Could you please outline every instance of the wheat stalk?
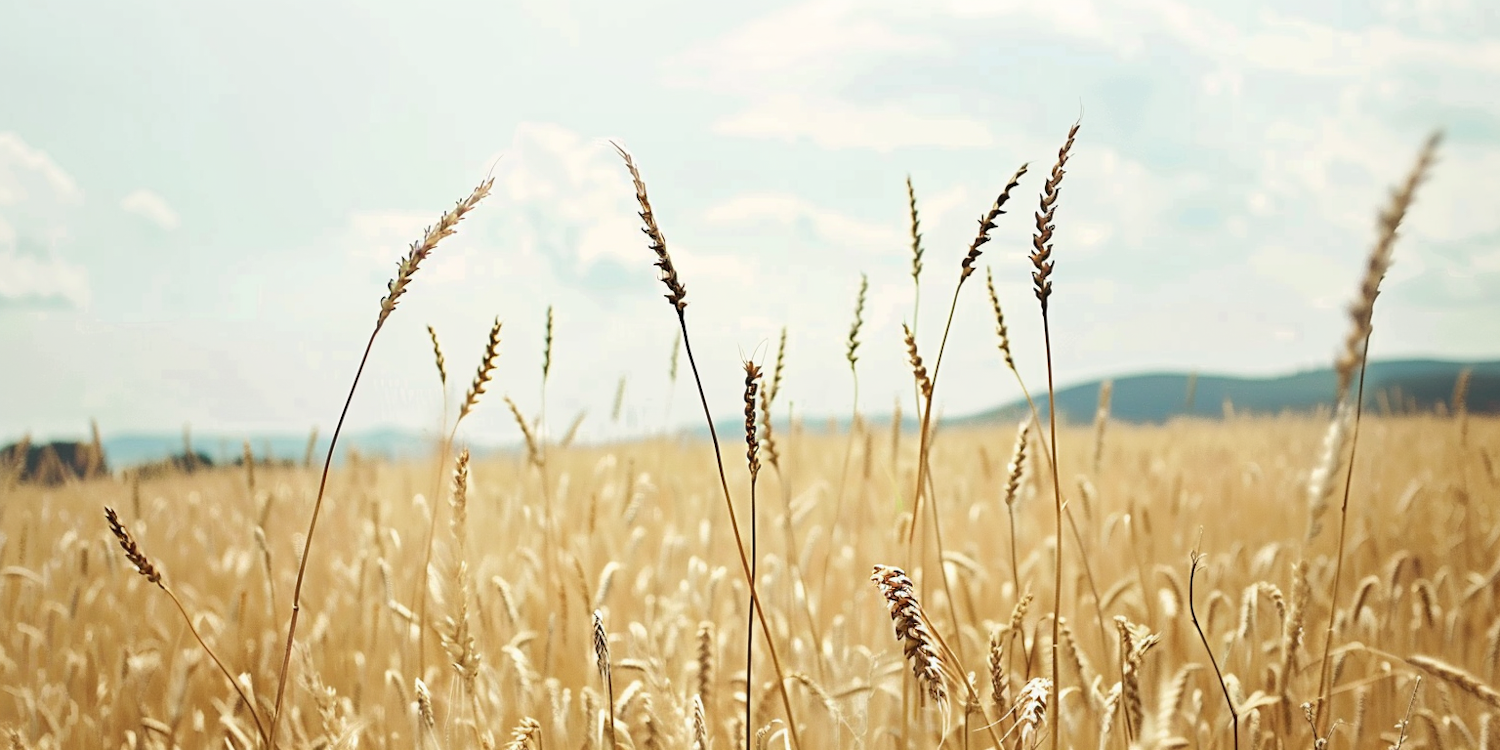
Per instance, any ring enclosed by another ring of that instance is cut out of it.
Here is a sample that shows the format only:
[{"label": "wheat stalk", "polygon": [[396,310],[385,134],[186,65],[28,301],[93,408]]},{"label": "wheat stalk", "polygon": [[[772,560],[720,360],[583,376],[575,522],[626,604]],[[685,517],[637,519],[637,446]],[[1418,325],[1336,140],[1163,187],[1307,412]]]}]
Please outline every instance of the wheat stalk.
[{"label": "wheat stalk", "polygon": [[841,527],[848,471],[854,447],[856,424],[859,420],[859,382],[857,365],[861,331],[864,322],[863,317],[868,287],[868,275],[861,273],[860,284],[856,297],[853,318],[846,342],[845,357],[850,369],[853,388],[849,439],[846,444],[839,476],[839,484],[835,499],[835,510],[829,532],[828,546],[830,553],[824,560],[818,591],[820,596],[826,596],[829,570],[833,551],[836,547],[836,535]]},{"label": "wheat stalk", "polygon": [[356,389],[376,337],[409,285],[419,266],[435,249],[441,240],[455,233],[459,222],[487,196],[493,183],[493,177],[487,177],[465,198],[459,201],[453,210],[442,215],[439,220],[425,231],[422,238],[412,243],[406,256],[398,264],[397,275],[388,285],[388,294],[382,298],[376,323],[367,343],[328,448],[316,498],[306,534],[293,593],[292,608],[267,745],[274,749],[297,626],[301,610],[300,599],[312,542],[321,510],[333,454]]},{"label": "wheat stalk", "polygon": [[203,638],[182,602],[167,584],[161,572],[140,548],[113,508],[106,506],[104,510],[106,519],[112,533],[116,538],[124,552],[128,562],[149,582],[159,587],[171,600],[196,640],[228,681],[249,711],[260,739],[266,748],[272,748],[271,740],[262,723],[254,701],[244,690],[216,653]]},{"label": "wheat stalk", "polygon": [[[1033,250],[1030,259],[1035,269],[1032,275],[1035,295],[1039,302],[1042,316],[1047,369],[1051,456],[1055,505],[1055,579],[1052,641],[1050,645],[1052,676],[1050,703],[1054,711],[1060,710],[1057,693],[1060,686],[1060,675],[1058,669],[1058,617],[1060,613],[1062,585],[1063,527],[1062,523],[1063,507],[1057,462],[1057,436],[1055,392],[1048,313],[1052,284],[1050,279],[1055,262],[1050,260],[1056,207],[1066,163],[1081,123],[1076,122],[1070,129],[1042,193],[1039,210],[1035,215],[1035,233],[1033,237]],[[1050,725],[1051,747],[1059,750],[1059,722],[1055,716]]]},{"label": "wheat stalk", "polygon": [[766,637],[768,654],[771,658],[783,707],[787,714],[788,729],[794,748],[801,748],[801,743],[775,641],[760,604],[755,578],[752,574],[728,485],[716,430],[688,335],[685,316],[686,291],[670,258],[662,232],[658,226],[647,196],[646,187],[631,155],[615,142],[614,147],[624,161],[632,179],[640,209],[639,215],[644,225],[643,229],[657,258],[660,279],[668,291],[665,297],[673,307],[699,395],[714,451],[721,486],[741,566],[760,625]]},{"label": "wheat stalk", "polygon": [[[1337,384],[1335,404],[1343,404],[1356,367],[1359,374],[1359,387],[1354,406],[1354,420],[1350,437],[1350,451],[1340,512],[1340,524],[1334,576],[1329,596],[1337,599],[1342,576],[1347,530],[1347,520],[1355,450],[1357,446],[1359,421],[1362,412],[1364,377],[1372,328],[1373,309],[1381,283],[1388,269],[1401,225],[1414,199],[1417,187],[1424,181],[1436,158],[1436,150],[1442,139],[1440,130],[1429,136],[1402,185],[1393,190],[1390,203],[1379,215],[1377,240],[1370,254],[1356,300],[1349,310],[1352,326],[1335,365]],[[1334,611],[1330,608],[1320,672],[1318,696],[1314,725],[1320,728],[1329,695],[1329,658],[1332,644]]]},{"label": "wheat stalk", "polygon": [[[488,333],[484,350],[458,415],[443,443],[440,455],[446,457],[456,437],[458,429],[464,418],[476,408],[488,384],[493,380],[499,354],[500,336],[503,321],[496,317]],[[426,641],[425,631],[428,620],[428,589],[426,584],[431,568],[437,523],[438,503],[433,503],[430,507],[422,577],[418,583],[418,617],[423,629],[417,648],[419,673],[425,673]],[[438,470],[440,474],[446,458],[439,462]]]},{"label": "wheat stalk", "polygon": [[[745,372],[744,391],[744,425],[746,445],[746,458],[750,481],[750,511],[749,518],[750,540],[750,576],[752,581],[757,580],[758,563],[759,559],[757,547],[757,480],[760,468],[758,454],[759,446],[756,427],[756,399],[761,377],[761,367],[746,359],[743,363]],[[746,744],[750,744],[749,731],[753,725],[752,708],[749,689],[753,683],[753,646],[755,617],[757,610],[757,603],[753,595],[748,602],[748,613],[746,647],[746,693],[745,716]],[[766,423],[769,427],[769,414]],[[767,399],[767,413],[769,408]]]}]

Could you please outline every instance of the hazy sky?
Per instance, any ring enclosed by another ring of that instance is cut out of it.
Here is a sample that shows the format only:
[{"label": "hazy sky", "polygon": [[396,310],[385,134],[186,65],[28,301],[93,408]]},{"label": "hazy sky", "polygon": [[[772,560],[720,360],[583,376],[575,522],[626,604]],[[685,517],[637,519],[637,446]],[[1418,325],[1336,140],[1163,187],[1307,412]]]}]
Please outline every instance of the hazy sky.
[{"label": "hazy sky", "polygon": [[[604,139],[618,138],[635,153],[689,294],[688,318],[716,411],[731,416],[740,392],[739,355],[767,356],[783,323],[791,327],[784,397],[803,415],[847,415],[851,396],[843,346],[861,270],[871,281],[860,372],[864,407],[885,413],[912,388],[899,328],[913,314],[903,179],[911,174],[921,203],[927,250],[918,338],[929,363],[975,221],[1021,162],[1033,164],[980,263],[994,266],[1023,371],[1041,385],[1040,327],[1025,260],[1038,191],[1069,125],[1084,117],[1057,213],[1053,326],[1059,382],[1156,369],[1272,374],[1331,362],[1379,207],[1433,127],[1449,134],[1433,179],[1421,192],[1377,309],[1373,356],[1497,357],[1500,341],[1500,5],[1482,0],[1252,3],[1188,0],[670,2],[329,2],[192,3],[176,0],[6,2],[0,21],[0,321],[0,436],[78,434],[94,416],[105,430],[249,431],[330,429],[396,262],[423,228],[495,167],[495,191],[425,265],[377,343],[350,426],[435,426],[442,405],[425,324],[434,324],[445,345],[453,400],[461,397],[495,315],[505,320],[498,380],[468,427],[475,440],[510,439],[517,433],[499,395],[537,411],[544,308],[556,305],[556,346],[547,402],[555,433],[584,408],[586,436],[614,434],[608,415],[619,376],[627,376],[627,420],[641,430],[699,419],[686,381],[668,406],[667,370],[676,322],[655,277],[624,167]],[[982,274],[964,287],[937,394],[944,413],[969,413],[1018,395],[997,354]]]}]

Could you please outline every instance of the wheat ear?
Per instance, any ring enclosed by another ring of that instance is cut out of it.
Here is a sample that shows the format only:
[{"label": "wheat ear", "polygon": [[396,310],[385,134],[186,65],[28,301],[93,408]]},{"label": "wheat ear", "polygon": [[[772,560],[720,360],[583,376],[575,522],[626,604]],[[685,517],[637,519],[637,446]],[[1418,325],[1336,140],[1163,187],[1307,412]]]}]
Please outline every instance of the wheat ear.
[{"label": "wheat ear", "polygon": [[[502,321],[496,317],[488,333],[484,350],[472,381],[467,391],[458,416],[443,443],[438,469],[439,479],[460,424],[477,406],[487,386],[493,379],[498,359]],[[421,629],[418,644],[418,674],[425,674],[426,636],[428,617],[428,576],[431,570],[439,505],[435,502],[430,505],[429,516],[429,531],[426,541],[422,573],[418,582],[418,619]]]},{"label": "wheat ear", "polygon": [[597,609],[593,611],[592,621],[593,646],[596,659],[596,667],[605,686],[608,698],[607,709],[611,750],[617,746],[617,741],[614,712],[615,702],[607,633],[605,629],[601,612]]},{"label": "wheat ear", "polygon": [[[1057,437],[1055,391],[1048,312],[1054,262],[1050,260],[1056,205],[1069,154],[1080,125],[1075,122],[1058,154],[1058,158],[1046,183],[1035,218],[1036,231],[1033,237],[1033,250],[1030,259],[1035,269],[1032,275],[1035,294],[1039,302],[1043,324],[1047,367],[1051,457],[1055,505],[1055,583],[1051,649],[1051,692],[1049,703],[1054,712],[1060,711],[1057,692],[1060,687],[1058,630],[1062,591],[1063,507],[1057,463]],[[1055,716],[1049,724],[1052,750],[1059,750],[1059,717]]]},{"label": "wheat ear", "polygon": [[356,389],[376,337],[409,285],[421,262],[433,252],[441,240],[455,233],[459,222],[488,195],[493,183],[493,177],[487,177],[465,198],[459,201],[453,210],[442,215],[439,220],[425,231],[422,238],[412,243],[406,256],[399,262],[396,276],[388,285],[388,294],[382,298],[376,323],[365,348],[328,448],[317,494],[305,539],[293,593],[292,608],[269,734],[269,747],[274,748],[300,611],[300,596],[305,578],[308,559],[324,497],[333,454]]},{"label": "wheat ear", "polygon": [[728,484],[716,430],[690,342],[685,319],[686,291],[670,258],[665,241],[649,202],[646,187],[632,156],[617,143],[611,143],[624,161],[630,174],[640,208],[639,215],[644,225],[642,230],[650,242],[650,249],[656,254],[660,280],[667,288],[666,300],[673,306],[682,335],[683,344],[697,388],[713,447],[722,490],[742,569],[772,661],[793,747],[801,748],[800,739],[773,634],[760,605],[755,578],[751,572]]},{"label": "wheat ear", "polygon": [[[750,540],[750,573],[752,581],[757,578],[758,561],[757,538],[757,481],[760,468],[756,423],[756,400],[761,374],[761,367],[746,359],[743,363],[745,372],[744,400],[744,421],[747,467],[750,479],[750,513],[749,518]],[[755,597],[751,597],[748,603],[748,611],[745,672],[746,676],[745,728],[747,747],[750,741],[750,732],[753,725],[751,691],[753,684],[753,638],[756,609]]]},{"label": "wheat ear", "polygon": [[442,416],[443,424],[446,425],[449,396],[446,384],[447,380],[446,361],[435,328],[429,323],[426,327],[433,346],[435,363],[439,375],[442,392]]},{"label": "wheat ear", "polygon": [[859,420],[859,383],[857,366],[861,332],[868,288],[868,276],[861,272],[860,284],[856,299],[853,318],[846,342],[846,357],[851,373],[853,388],[853,401],[849,435],[840,472],[839,486],[835,501],[835,510],[832,524],[829,529],[828,540],[829,553],[824,559],[818,592],[821,598],[826,592],[828,574],[836,543],[836,535],[841,525],[848,470],[854,447],[855,427]]},{"label": "wheat ear", "polygon": [[195,638],[233,688],[250,712],[260,738],[271,749],[270,740],[259,716],[255,701],[250,698],[213,649],[206,643],[180,600],[164,580],[162,574],[140,548],[113,508],[105,506],[105,516],[112,533],[116,537],[128,560],[147,581],[158,586],[172,601]]},{"label": "wheat ear", "polygon": [[[1340,511],[1339,533],[1334,576],[1329,596],[1337,600],[1342,575],[1354,454],[1357,445],[1359,422],[1362,411],[1364,377],[1372,326],[1373,307],[1379,294],[1379,287],[1391,263],[1391,258],[1401,225],[1414,199],[1417,187],[1424,181],[1436,158],[1436,150],[1441,141],[1441,132],[1434,132],[1425,142],[1403,184],[1392,192],[1390,204],[1379,214],[1377,242],[1371,252],[1355,303],[1350,308],[1351,328],[1335,367],[1338,381],[1336,404],[1343,405],[1356,366],[1359,374],[1359,384],[1354,407],[1354,418],[1350,438],[1350,452]],[[1320,679],[1314,727],[1321,727],[1329,693],[1329,664],[1334,625],[1335,608],[1331,607],[1320,668]]]}]

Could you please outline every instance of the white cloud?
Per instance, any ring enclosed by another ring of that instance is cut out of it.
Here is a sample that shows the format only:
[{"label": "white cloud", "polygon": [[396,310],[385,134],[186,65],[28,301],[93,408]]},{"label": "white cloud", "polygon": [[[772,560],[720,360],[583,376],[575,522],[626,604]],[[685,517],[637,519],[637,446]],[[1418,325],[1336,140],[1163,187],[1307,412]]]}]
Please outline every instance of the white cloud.
[{"label": "white cloud", "polygon": [[25,307],[48,306],[86,307],[89,301],[89,283],[85,272],[81,267],[54,256],[35,256],[0,249],[0,308],[14,306]]},{"label": "white cloud", "polygon": [[750,193],[738,196],[708,209],[703,216],[706,222],[719,226],[730,227],[767,223],[783,227],[802,221],[808,222],[821,241],[845,244],[863,244],[867,246],[898,246],[901,241],[901,231],[894,225],[872,224],[838,212],[819,207],[795,195],[784,193]]},{"label": "white cloud", "polygon": [[742,112],[717,120],[713,131],[726,135],[794,141],[805,137],[820,147],[829,149],[848,148],[886,152],[899,148],[930,146],[959,149],[990,147],[995,141],[987,125],[972,118],[958,115],[924,114],[905,106],[888,105],[868,106],[796,96],[771,96],[758,101]]},{"label": "white cloud", "polygon": [[0,306],[86,306],[89,299],[88,277],[81,267],[66,260],[58,254],[58,246],[68,237],[68,221],[84,197],[74,179],[47,154],[28,145],[14,133],[0,133]]},{"label": "white cloud", "polygon": [[124,197],[119,205],[122,210],[145,219],[165,230],[172,231],[180,226],[180,218],[163,197],[156,193],[145,189],[137,189]]},{"label": "white cloud", "polygon": [[[604,138],[587,139],[572,131],[550,123],[523,123],[517,126],[511,145],[497,167],[497,189],[508,213],[516,215],[523,244],[547,253],[564,252],[572,260],[575,270],[583,270],[603,258],[631,262],[639,259],[638,240],[640,236],[628,175],[619,156]],[[638,165],[650,186],[649,163]]]},{"label": "white cloud", "polygon": [[29,146],[15,133],[0,132],[0,207],[17,206],[24,201],[70,205],[80,203],[83,195],[73,178],[44,152]]}]

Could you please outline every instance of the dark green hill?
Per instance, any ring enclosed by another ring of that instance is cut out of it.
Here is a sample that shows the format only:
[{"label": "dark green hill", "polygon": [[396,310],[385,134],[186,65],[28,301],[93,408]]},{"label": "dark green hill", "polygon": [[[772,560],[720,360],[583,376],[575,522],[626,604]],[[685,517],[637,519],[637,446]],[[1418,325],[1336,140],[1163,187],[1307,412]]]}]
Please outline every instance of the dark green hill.
[{"label": "dark green hill", "polygon": [[[1226,402],[1232,405],[1236,413],[1275,414],[1286,412],[1309,412],[1332,405],[1336,379],[1331,367],[1276,377],[1252,378],[1174,373],[1146,374],[1114,378],[1110,418],[1128,422],[1159,423],[1178,416],[1220,417],[1224,412]],[[1472,368],[1466,406],[1471,413],[1500,414],[1500,361],[1462,362],[1432,360],[1389,360],[1370,362],[1365,383],[1365,408],[1376,414],[1422,412],[1448,407],[1460,371]],[[1060,389],[1056,395],[1059,417],[1072,422],[1090,422],[1096,410],[1101,382],[1097,380]],[[1028,410],[1022,400],[970,416],[944,420],[950,424],[969,424],[1020,419]],[[1044,392],[1035,396],[1045,418],[1046,401]]]}]

